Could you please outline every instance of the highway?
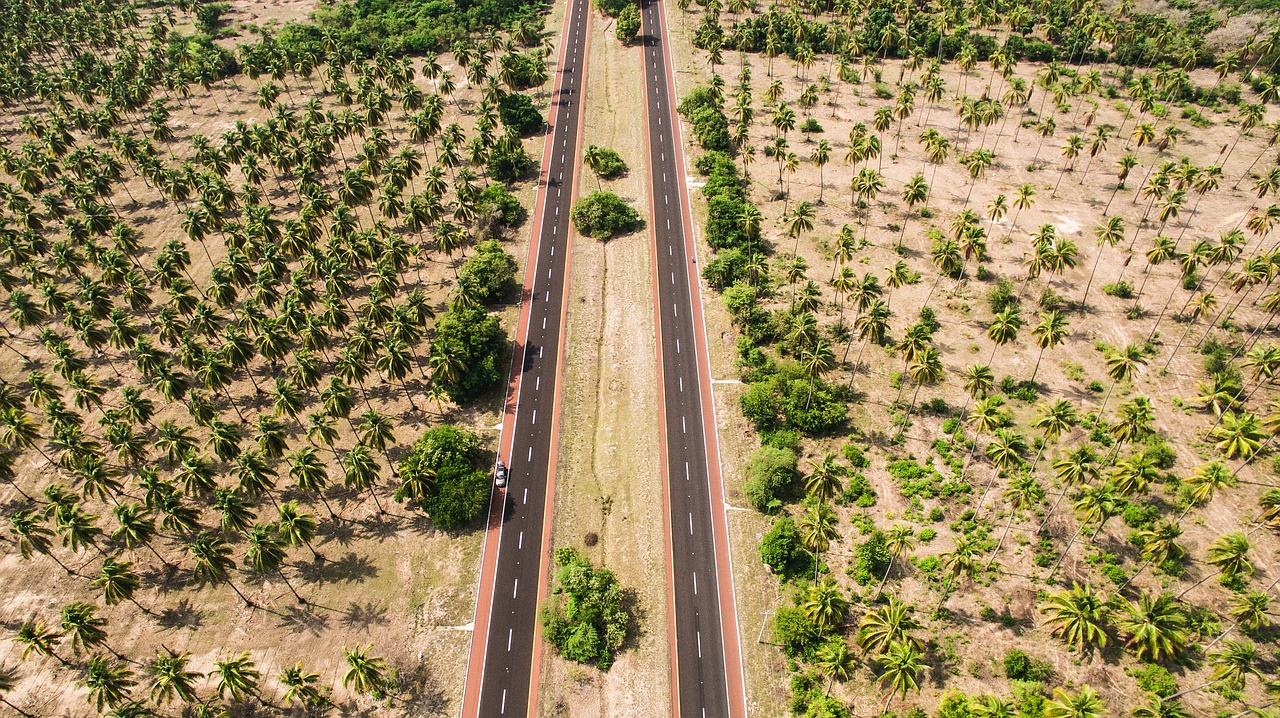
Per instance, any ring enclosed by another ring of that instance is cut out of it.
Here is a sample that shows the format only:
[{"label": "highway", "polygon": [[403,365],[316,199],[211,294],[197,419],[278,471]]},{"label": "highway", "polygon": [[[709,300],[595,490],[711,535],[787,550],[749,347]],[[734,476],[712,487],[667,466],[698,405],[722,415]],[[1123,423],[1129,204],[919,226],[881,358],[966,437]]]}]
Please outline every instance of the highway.
[{"label": "highway", "polygon": [[536,613],[549,564],[548,535],[558,433],[560,360],[571,248],[569,219],[578,169],[581,104],[588,40],[589,0],[569,0],[553,88],[550,127],[546,139],[535,204],[531,242],[498,454],[510,468],[508,488],[493,493],[478,592],[475,621],[462,709],[463,718],[536,715],[540,633]]},{"label": "highway", "polygon": [[672,711],[681,718],[713,718],[746,716],[744,688],[717,438],[707,350],[683,156],[675,112],[675,87],[663,3],[658,0],[641,0],[650,176],[650,230],[653,246],[655,321],[659,333],[658,352],[668,538],[673,682]]}]

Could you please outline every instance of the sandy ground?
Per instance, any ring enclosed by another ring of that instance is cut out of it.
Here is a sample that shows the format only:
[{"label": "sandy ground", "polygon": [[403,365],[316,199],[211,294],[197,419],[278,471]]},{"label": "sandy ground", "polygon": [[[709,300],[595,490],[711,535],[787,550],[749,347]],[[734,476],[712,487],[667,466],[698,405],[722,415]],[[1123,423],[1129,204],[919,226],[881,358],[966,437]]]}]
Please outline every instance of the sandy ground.
[{"label": "sandy ground", "polygon": [[[670,703],[666,574],[664,554],[656,376],[649,235],[643,230],[605,243],[579,236],[574,239],[561,407],[562,419],[556,486],[553,547],[584,546],[587,533],[596,534],[599,543],[585,550],[592,560],[613,570],[624,588],[633,592],[638,628],[607,674],[563,660],[548,649],[542,674],[539,714],[550,716],[642,717],[663,714]],[[624,47],[616,40],[612,21],[598,14],[592,16],[583,145],[597,144],[617,150],[630,170],[625,176],[601,184],[647,213],[648,181],[643,113],[636,111],[636,99],[643,97],[638,46]],[[598,183],[589,169],[582,165],[578,193],[594,192]]]},{"label": "sandy ground", "polygon": [[[759,153],[750,168],[753,200],[765,215],[763,233],[780,263],[791,253],[794,240],[785,235],[784,215],[800,201],[826,200],[816,210],[815,229],[797,244],[824,296],[817,318],[825,334],[839,319],[838,299],[827,282],[834,267],[830,247],[841,226],[848,223],[871,242],[849,264],[859,275],[869,271],[883,279],[902,225],[906,226],[904,259],[922,281],[892,292],[891,336],[899,336],[928,299],[943,326],[934,337],[946,370],[944,381],[920,392],[920,402],[941,396],[956,412],[966,401],[960,372],[991,357],[986,296],[994,281],[975,281],[976,262],[969,262],[964,282],[944,277],[938,284],[923,229],[933,225],[945,233],[970,194],[969,174],[955,159],[957,152],[995,147],[996,163],[973,187],[969,204],[989,233],[987,270],[1022,286],[1030,235],[1046,223],[1077,243],[1080,253],[1074,270],[1033,280],[1022,299],[1026,325],[1017,340],[999,351],[993,366],[997,378],[1029,379],[1038,354],[1029,329],[1038,321],[1036,299],[1047,286],[1071,302],[1079,299],[1098,250],[1092,235],[1110,195],[1117,192],[1109,211],[1126,219],[1126,240],[1104,250],[1088,297],[1089,313],[1068,313],[1072,331],[1066,343],[1044,353],[1036,383],[1052,388],[1044,400],[1069,399],[1083,412],[1098,410],[1104,396],[1085,389],[1092,379],[1110,385],[1096,342],[1118,345],[1145,340],[1172,291],[1171,307],[1159,326],[1158,353],[1133,384],[1116,387],[1107,412],[1139,393],[1155,405],[1155,427],[1179,453],[1174,473],[1183,477],[1218,453],[1203,437],[1213,414],[1178,407],[1197,395],[1195,384],[1205,378],[1199,356],[1189,350],[1206,330],[1207,320],[1172,319],[1189,297],[1172,262],[1151,269],[1140,300],[1147,313],[1133,321],[1124,316],[1134,301],[1103,295],[1102,286],[1124,277],[1138,286],[1147,274],[1143,255],[1161,224],[1152,210],[1126,263],[1127,250],[1146,209],[1145,197],[1133,202],[1149,165],[1189,157],[1198,167],[1222,162],[1226,174],[1219,187],[1202,198],[1190,189],[1180,215],[1163,229],[1184,251],[1195,239],[1242,227],[1246,210],[1275,201],[1254,199],[1251,177],[1231,188],[1264,151],[1253,173],[1268,169],[1274,155],[1261,128],[1243,136],[1224,163],[1221,148],[1238,140],[1233,113],[1200,109],[1212,125],[1196,129],[1172,105],[1166,118],[1143,117],[1161,131],[1170,124],[1188,133],[1169,149],[1125,147],[1136,118],[1125,119],[1116,100],[1070,97],[1068,110],[1056,113],[1057,133],[1043,142],[1032,128],[1017,129],[1023,111],[1016,107],[1005,124],[971,134],[959,128],[953,97],[961,89],[977,97],[990,78],[990,68],[981,64],[965,78],[946,64],[947,99],[929,109],[920,95],[896,142],[897,122],[881,134],[882,156],[865,164],[884,173],[886,187],[864,212],[851,209],[850,179],[864,166],[844,163],[851,125],[871,122],[875,109],[895,102],[873,98],[870,81],[855,86],[832,80],[833,92],[808,111],[795,102],[803,87],[828,72],[825,55],[806,73],[784,59],[750,56],[756,112],[750,142],[760,151],[774,136],[764,92],[777,79],[800,124],[811,115],[826,131],[810,136],[789,132],[790,149],[801,158],[799,171],[783,179],[790,196],[777,200],[777,164]],[[1123,670],[1134,662],[1122,653],[1082,662],[1039,630],[1035,591],[1043,589],[1026,539],[1041,521],[1026,513],[1015,524],[1000,558],[1005,576],[992,585],[965,583],[948,604],[954,619],[930,629],[947,675],[933,671],[922,695],[908,700],[929,710],[946,688],[989,693],[1005,681],[996,661],[1013,645],[1056,665],[1061,681],[1094,685],[1116,713],[1135,704],[1138,693]],[[943,418],[916,412],[904,447],[886,443],[893,430],[886,409],[897,395],[888,378],[903,367],[898,354],[869,346],[854,381],[859,401],[851,408],[849,425],[865,436],[872,464],[865,472],[880,500],[867,512],[880,529],[901,521],[908,506],[883,468],[887,459],[908,455],[927,461]],[[778,649],[754,644],[764,616],[779,604],[779,587],[760,564],[755,548],[768,523],[765,517],[748,511],[730,513],[751,707],[771,716],[785,711],[787,675]],[[1243,483],[1187,517],[1182,541],[1197,560],[1216,536],[1246,525],[1265,486]],[[741,469],[759,442],[737,408],[738,386],[716,385],[726,478],[731,502],[740,503]],[[1095,542],[1078,541],[1057,577],[1115,588],[1083,559],[1098,548],[1114,552],[1130,571],[1139,563],[1122,521],[1113,519]],[[691,50],[689,37],[699,18],[669,7],[681,95],[710,77],[703,52]],[[1113,128],[1107,148],[1089,163],[1086,150],[1052,196],[1063,163],[1061,147],[1073,132],[1089,138],[1085,118],[1090,99],[1100,103],[1093,125]],[[732,327],[716,292],[704,293],[716,378],[736,377]],[[1033,207],[993,224],[985,219],[987,203],[999,193],[1009,198],[1026,182],[1039,192]],[[954,543],[949,525],[966,507],[934,500],[923,506],[944,508],[945,520],[915,526],[935,528],[939,537],[915,550],[916,559],[947,552]],[[872,674],[864,667],[837,692],[860,713],[880,709]],[[916,571],[906,567],[890,583],[890,590],[928,610],[938,598]],[[908,212],[899,195],[905,181],[922,171],[931,186],[931,220]],[[1261,532],[1253,534],[1257,590],[1275,576],[1276,538]],[[842,577],[862,536],[844,521],[829,558],[832,576]],[[926,164],[918,137],[927,126],[945,134],[954,144],[949,161],[941,167]],[[1234,315],[1243,340],[1266,317],[1253,291]],[[1000,497],[1003,479],[992,488],[983,508],[998,537],[1008,515]],[[1145,572],[1137,584],[1151,590],[1184,586],[1204,575],[1194,563],[1182,582]],[[1223,612],[1230,594],[1210,580],[1188,597]],[[838,437],[805,442],[801,470],[849,440]],[[818,137],[832,145],[823,188],[809,155]],[[720,68],[728,96],[737,83],[743,57],[729,50]],[[979,619],[982,605],[1011,611],[1019,625],[1009,630]],[[1140,159],[1124,189],[1116,190],[1115,161],[1128,151]],[[1018,429],[1032,439],[1035,406],[1009,402]],[[1076,528],[1066,504],[1051,524],[1060,549]],[[1269,456],[1241,473],[1252,481],[1274,485]],[[980,456],[966,474],[980,489],[990,479],[991,468]],[[1049,447],[1039,473],[1052,499],[1057,488],[1048,464],[1058,447]],[[1241,300],[1225,282],[1215,290],[1222,308]],[[1249,405],[1261,413],[1275,389],[1263,385]],[[1185,698],[1196,709],[1209,710],[1222,700],[1198,695]],[[1194,669],[1178,676],[1183,688],[1200,684],[1204,671]],[[901,66],[891,61],[878,68],[892,88]],[[1162,370],[1174,346],[1189,328],[1189,336],[1166,372]],[[785,308],[791,293],[784,284],[769,306]],[[1249,235],[1249,254],[1276,241]],[[851,365],[829,374],[828,381],[848,382]],[[1217,76],[1197,71],[1192,82],[1211,87]],[[1040,68],[1023,63],[1017,73],[1029,81]],[[1079,432],[1061,439],[1062,448],[1080,444]],[[694,201],[698,225],[705,221],[705,203]],[[1223,269],[1208,268],[1207,291]],[[1039,109],[1042,90],[1037,86],[1029,109]],[[846,518],[864,509],[839,509]],[[996,97],[1006,86],[997,78]]]},{"label": "sandy ground", "polygon": [[[437,532],[420,513],[411,513],[390,500],[390,477],[384,464],[380,498],[389,513],[381,517],[367,494],[355,495],[341,489],[342,472],[331,466],[329,502],[344,520],[332,523],[323,505],[303,506],[322,520],[315,548],[327,561],[315,565],[306,549],[293,550],[284,573],[310,605],[299,608],[280,579],[259,580],[237,570],[231,580],[265,609],[247,610],[228,587],[194,589],[181,580],[166,582],[155,570],[156,560],[145,551],[134,557],[147,580],[135,597],[154,615],[144,615],[129,603],[104,609],[113,650],[146,661],[161,647],[192,654],[191,670],[207,673],[215,660],[247,650],[263,674],[263,696],[278,701],[283,690],[273,677],[283,667],[299,661],[336,689],[333,697],[345,712],[367,715],[453,715],[461,698],[483,534],[472,529],[454,533]],[[424,382],[410,375],[408,392],[373,375],[365,381],[372,406],[395,420],[397,447],[388,452],[395,461],[425,428],[444,422],[459,424],[494,442],[503,398],[496,393],[467,409],[427,401]],[[82,579],[69,578],[46,557],[25,561],[8,552],[0,561],[0,580],[7,584],[0,620],[10,630],[34,615],[55,623],[60,607],[72,600],[101,601]],[[170,100],[175,137],[165,146],[182,157],[196,133],[213,139],[239,121],[263,120],[267,115],[251,96],[258,84],[243,77],[194,92],[189,101]],[[79,678],[50,659],[30,658],[23,662],[17,685],[5,697],[37,715],[86,716],[94,713],[73,681]],[[381,706],[342,690],[343,648],[369,644],[410,689],[407,701]],[[143,266],[154,262],[155,249],[171,236],[183,236],[177,213],[155,200],[155,192],[135,179],[126,186],[139,205],[120,191],[114,199],[126,219],[143,233]],[[408,286],[425,288],[435,309],[443,309],[454,281],[450,264],[429,254],[413,262],[404,276]],[[107,406],[115,404],[119,386],[143,383],[122,353],[107,349],[120,376],[103,363],[94,371],[108,389]],[[446,105],[445,123],[456,121],[470,132],[477,93],[459,76],[460,88]],[[234,13],[294,20],[306,14],[305,4],[238,2]],[[19,465],[19,480],[30,493],[52,480],[51,468],[41,460]],[[289,92],[279,98],[295,110],[320,91],[315,80],[288,79]],[[271,409],[253,400],[253,388],[243,379],[229,389],[244,413]],[[527,255],[528,223],[506,237],[506,248],[522,265]],[[58,549],[59,557],[72,566],[96,574],[97,556]],[[190,273],[197,283],[208,279],[210,259],[193,243]],[[279,220],[297,215],[296,196],[270,193]],[[10,146],[27,138],[16,131],[16,117],[0,118],[0,136]],[[7,351],[0,359],[0,377],[19,382],[23,371]],[[159,401],[155,423],[167,417],[190,424],[184,408]],[[399,105],[392,112],[393,154],[407,136]],[[107,532],[114,528],[110,505],[86,502]],[[17,664],[20,647],[7,641],[0,645],[0,664]],[[180,548],[161,540],[156,547],[171,562],[185,563]],[[494,308],[509,333],[515,326],[516,306]],[[533,184],[525,182],[513,190],[528,209],[533,199]],[[271,382],[272,369],[259,360],[252,368],[260,384]],[[290,451],[307,443],[299,427],[290,427]],[[526,140],[526,147],[538,162],[543,142],[540,135]],[[545,114],[549,103],[546,89],[529,91]],[[345,449],[356,440],[344,424],[336,444]],[[560,13],[550,14],[547,30],[558,42]],[[12,511],[17,495],[6,483],[0,499]],[[276,512],[265,500],[257,509],[261,520],[269,520]],[[225,254],[216,238],[206,244],[215,261]],[[279,468],[281,489],[291,484],[286,466]],[[197,683],[201,696],[210,693],[213,678]],[[236,562],[243,560],[243,541],[233,540]],[[451,57],[441,56],[442,65],[461,76]],[[86,412],[86,428],[96,427],[97,414]],[[430,92],[430,81],[418,76],[418,87]],[[34,328],[19,341],[34,344]],[[213,512],[205,512],[204,523],[217,522]],[[326,107],[338,104],[331,96],[321,98]],[[418,346],[424,366],[427,343]],[[321,459],[329,463],[333,455],[321,450]],[[228,178],[239,186],[238,169]],[[227,407],[222,419],[237,418]],[[278,500],[295,498],[285,489]],[[306,411],[317,411],[313,396]],[[348,140],[346,157],[355,153]]]}]

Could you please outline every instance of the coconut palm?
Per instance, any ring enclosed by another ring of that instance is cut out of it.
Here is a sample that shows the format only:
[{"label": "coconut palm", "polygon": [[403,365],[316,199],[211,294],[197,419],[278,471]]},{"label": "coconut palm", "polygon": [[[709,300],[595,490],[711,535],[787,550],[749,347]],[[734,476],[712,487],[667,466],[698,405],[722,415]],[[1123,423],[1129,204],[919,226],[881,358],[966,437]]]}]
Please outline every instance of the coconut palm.
[{"label": "coconut palm", "polygon": [[198,680],[203,677],[203,673],[186,670],[191,658],[189,653],[178,654],[166,649],[147,665],[145,670],[153,678],[149,698],[160,707],[176,698],[185,703],[195,703],[197,699],[195,685]]},{"label": "coconut palm", "polygon": [[1068,335],[1069,322],[1057,310],[1051,310],[1040,314],[1040,321],[1031,331],[1040,350],[1037,355],[1037,359],[1030,382],[1034,383],[1043,354],[1046,349],[1054,348],[1064,340]]},{"label": "coconut palm", "polygon": [[1127,634],[1126,646],[1135,650],[1136,657],[1140,660],[1158,661],[1169,658],[1176,658],[1182,651],[1187,643],[1186,616],[1170,594],[1155,596],[1144,593],[1135,601],[1128,601],[1117,621],[1117,625],[1121,632]]},{"label": "coconut palm", "polygon": [[842,624],[845,618],[848,606],[848,602],[842,591],[831,578],[827,577],[809,588],[806,596],[801,606],[808,618],[822,631],[827,631]]},{"label": "coconut palm", "polygon": [[815,577],[821,569],[820,555],[829,547],[831,541],[838,537],[837,518],[834,512],[827,504],[820,502],[812,502],[798,523],[801,533],[801,539],[804,546],[814,555],[815,563]]},{"label": "coconut palm", "polygon": [[1244,532],[1231,532],[1219,536],[1207,549],[1206,563],[1218,570],[1213,573],[1209,573],[1177,595],[1179,600],[1187,593],[1215,575],[1229,580],[1241,575],[1253,575],[1254,568],[1248,557],[1252,544]]},{"label": "coconut palm", "polygon": [[893,643],[903,642],[920,643],[909,633],[922,627],[914,615],[915,609],[914,605],[904,603],[891,593],[886,604],[866,613],[860,622],[855,642],[868,654],[882,655]]},{"label": "coconut palm", "polygon": [[194,559],[192,578],[198,583],[216,586],[224,583],[231,587],[238,597],[249,607],[255,607],[254,603],[244,595],[231,579],[230,574],[237,566],[231,557],[232,549],[222,537],[214,533],[206,531],[197,535],[184,546]]},{"label": "coconut palm", "polygon": [[1107,627],[1110,614],[1106,599],[1090,586],[1073,583],[1072,589],[1053,592],[1041,607],[1041,612],[1047,616],[1052,635],[1061,638],[1082,654],[1089,648],[1105,648],[1109,637]]},{"label": "coconut palm", "polygon": [[1044,710],[1045,718],[1103,718],[1106,714],[1106,707],[1104,702],[1094,689],[1085,684],[1078,692],[1072,693],[1060,687],[1054,689],[1053,699],[1045,703]]},{"label": "coconut palm", "polygon": [[358,645],[353,649],[343,648],[343,655],[348,667],[341,678],[344,687],[359,694],[378,695],[385,691],[387,687],[386,666],[385,659],[368,655],[373,646],[371,642],[363,647]]},{"label": "coconut palm", "polygon": [[287,688],[283,697],[286,706],[291,706],[296,702],[306,709],[330,704],[322,691],[319,674],[308,672],[302,668],[302,663],[298,662],[292,667],[285,666],[278,675],[277,680]]},{"label": "coconut palm", "polygon": [[86,666],[85,677],[77,682],[88,690],[87,701],[101,713],[108,707],[115,708],[129,700],[130,691],[138,683],[134,680],[135,674],[122,661],[109,659],[96,655],[90,658]]},{"label": "coconut palm", "polygon": [[247,696],[258,696],[258,684],[261,676],[248,652],[243,652],[237,656],[214,661],[213,674],[217,675],[217,694],[220,699],[229,697],[233,703],[242,703]]},{"label": "coconut palm", "polygon": [[881,667],[879,679],[881,685],[887,687],[885,704],[882,709],[882,716],[886,713],[894,696],[898,695],[904,699],[911,690],[920,691],[919,677],[923,667],[923,656],[919,647],[913,642],[892,642],[886,651],[877,659]]},{"label": "coconut palm", "polygon": [[1139,368],[1146,365],[1148,360],[1144,349],[1137,344],[1131,343],[1120,349],[1109,351],[1106,356],[1106,372],[1113,381],[1099,411],[1100,415],[1104,410],[1117,383],[1130,380],[1135,376]]},{"label": "coconut palm", "polygon": [[841,476],[845,473],[844,467],[837,463],[836,454],[828,451],[805,479],[805,485],[806,493],[820,502],[824,502],[833,498],[842,488]]},{"label": "coconut palm", "polygon": [[829,678],[826,694],[829,695],[835,680],[846,681],[852,673],[855,666],[855,657],[842,638],[825,642],[818,650],[815,664],[819,670]]},{"label": "coconut palm", "polygon": [[913,550],[916,544],[916,537],[912,527],[904,524],[895,524],[886,534],[885,548],[890,552],[890,560],[880,583],[874,600],[878,601],[896,560],[901,554]]}]

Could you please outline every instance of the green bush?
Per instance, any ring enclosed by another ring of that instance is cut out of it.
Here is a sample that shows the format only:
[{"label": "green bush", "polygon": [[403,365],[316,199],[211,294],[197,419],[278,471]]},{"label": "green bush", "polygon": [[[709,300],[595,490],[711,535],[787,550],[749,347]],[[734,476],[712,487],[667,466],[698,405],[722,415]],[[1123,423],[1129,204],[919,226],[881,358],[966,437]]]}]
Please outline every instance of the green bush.
[{"label": "green bush", "polygon": [[571,217],[578,231],[586,236],[604,240],[636,230],[641,226],[641,221],[635,209],[615,194],[607,191],[595,191],[579,200],[572,209]]},{"label": "green bush", "polygon": [[1178,691],[1177,681],[1169,671],[1160,665],[1147,663],[1133,669],[1131,673],[1135,680],[1138,688],[1142,691],[1155,694],[1163,698],[1173,695]]},{"label": "green bush", "polygon": [[812,571],[812,557],[803,547],[800,533],[791,517],[783,516],[777,519],[763,537],[758,548],[762,562],[769,566],[775,573],[787,579],[802,576],[808,576]]},{"label": "green bush", "polygon": [[500,182],[513,182],[526,178],[534,168],[534,161],[525,149],[519,139],[513,136],[508,136],[499,140],[490,151],[487,166],[488,171],[491,177]]},{"label": "green bush", "polygon": [[872,532],[867,540],[855,548],[855,559],[851,576],[856,583],[864,586],[879,580],[887,568],[891,557],[886,545],[885,534],[877,530]]},{"label": "green bush", "polygon": [[463,526],[484,513],[490,496],[490,476],[480,440],[475,434],[451,425],[442,425],[428,430],[415,442],[409,453],[398,465],[397,472],[402,482],[394,497],[398,502],[415,502],[429,515],[436,528],[448,530]]},{"label": "green bush", "polygon": [[990,309],[993,313],[997,314],[1008,308],[1018,306],[1020,303],[1016,289],[1012,283],[1006,279],[1000,279],[995,286],[988,292],[988,301]]},{"label": "green bush", "polygon": [[476,247],[476,253],[464,262],[459,272],[458,284],[465,292],[480,302],[488,304],[502,300],[514,286],[514,279],[517,268],[516,260],[503,249],[500,243],[494,240],[479,243]]},{"label": "green bush", "polygon": [[785,606],[778,609],[773,621],[773,637],[775,642],[781,645],[786,654],[793,657],[810,656],[820,643],[822,636],[818,627],[807,615],[803,609],[797,606]]},{"label": "green bush", "polygon": [[641,27],[640,16],[638,6],[633,2],[628,2],[619,14],[617,20],[615,34],[618,40],[628,45],[635,40]]},{"label": "green bush", "polygon": [[437,371],[434,376],[452,400],[458,403],[466,402],[497,386],[502,378],[501,359],[508,345],[507,335],[496,318],[477,308],[451,307],[436,323],[435,336],[430,345],[429,357],[440,357],[441,366],[447,366],[447,371]]},{"label": "green bush", "polygon": [[836,502],[842,505],[854,504],[859,507],[866,508],[874,505],[876,501],[876,494],[863,473],[856,472],[851,475],[847,486]]},{"label": "green bush", "polygon": [[744,493],[749,502],[759,511],[771,510],[774,501],[779,501],[791,494],[798,475],[797,469],[798,459],[794,450],[763,446],[753,454],[746,467],[747,480],[744,486]]},{"label": "green bush", "polygon": [[610,179],[618,177],[625,173],[627,169],[626,165],[617,151],[611,148],[590,144],[584,153],[584,161],[597,176],[603,179]]},{"label": "green bush", "polygon": [[595,0],[596,7],[604,14],[610,17],[618,18],[625,9],[629,7],[636,7],[635,0]]},{"label": "green bush", "polygon": [[1012,680],[1042,682],[1049,680],[1053,675],[1052,665],[1044,661],[1033,659],[1020,649],[1014,649],[1007,652],[1003,662],[1006,676]]},{"label": "green bush", "polygon": [[781,428],[791,428],[812,436],[828,434],[842,427],[847,419],[848,405],[848,390],[842,385],[829,385],[820,379],[810,384],[796,364],[788,363],[779,366],[775,372],[752,382],[739,401],[745,416],[753,422],[759,431]]},{"label": "green bush", "polygon": [[1116,283],[1110,283],[1104,284],[1103,289],[1104,294],[1124,299],[1132,298],[1135,294],[1134,288],[1131,282],[1127,280],[1122,280]]},{"label": "green bush", "polygon": [[528,136],[542,129],[544,122],[541,114],[534,105],[532,99],[527,95],[517,92],[511,92],[502,96],[498,103],[499,117],[503,125],[520,136]]},{"label": "green bush", "polygon": [[517,198],[507,187],[497,183],[491,183],[482,190],[476,200],[476,209],[479,217],[483,218],[487,217],[490,228],[516,228],[526,219],[526,211]]},{"label": "green bush", "polygon": [[589,559],[573,548],[560,548],[555,553],[557,568],[552,591],[553,599],[542,611],[542,622],[548,641],[568,660],[595,665],[604,671],[611,666],[630,629],[631,618],[623,604],[623,590],[611,570],[593,567]]}]

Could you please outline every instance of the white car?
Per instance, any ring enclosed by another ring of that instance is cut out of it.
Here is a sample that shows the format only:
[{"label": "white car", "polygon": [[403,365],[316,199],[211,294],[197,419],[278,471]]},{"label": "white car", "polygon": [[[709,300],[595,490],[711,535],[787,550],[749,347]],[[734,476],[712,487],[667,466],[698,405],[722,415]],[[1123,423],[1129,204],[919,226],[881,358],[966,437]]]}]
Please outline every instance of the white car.
[{"label": "white car", "polygon": [[507,484],[508,474],[507,466],[500,460],[498,460],[495,469],[495,485],[499,488],[505,488]]}]

